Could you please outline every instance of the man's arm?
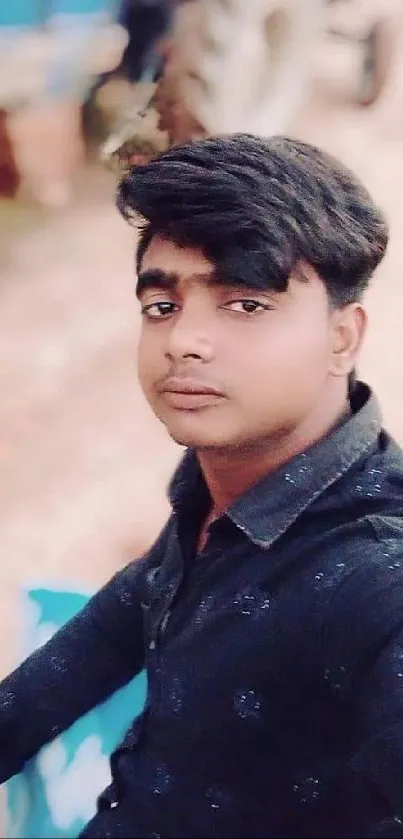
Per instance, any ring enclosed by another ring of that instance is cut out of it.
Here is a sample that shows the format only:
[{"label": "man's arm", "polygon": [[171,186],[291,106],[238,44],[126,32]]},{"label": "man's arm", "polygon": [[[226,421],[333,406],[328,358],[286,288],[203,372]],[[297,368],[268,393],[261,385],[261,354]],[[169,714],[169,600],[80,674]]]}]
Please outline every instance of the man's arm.
[{"label": "man's arm", "polygon": [[322,638],[327,656],[325,665],[331,681],[334,673],[335,694],[344,708],[346,732],[349,736],[352,757],[339,776],[334,778],[334,800],[339,802],[337,817],[346,830],[337,835],[359,835],[367,837],[403,837],[403,560],[397,543],[390,548],[390,556],[382,544],[368,543],[368,550],[356,561],[351,561],[351,572],[337,593],[325,607],[329,611]]},{"label": "man's arm", "polygon": [[354,727],[357,748],[351,765],[353,782],[351,786],[348,805],[352,810],[354,824],[354,812],[358,804],[357,795],[361,797],[362,804],[367,803],[367,815],[364,835],[368,837],[403,837],[403,630],[378,654],[369,674],[360,687],[356,700]]},{"label": "man's arm", "polygon": [[88,603],[85,608],[45,645],[34,653],[16,670],[0,684],[0,784],[22,769],[23,765],[43,746],[85,713],[133,678],[144,666],[145,653],[142,599],[147,573],[162,561],[165,537],[167,532],[166,527],[157,542],[146,557],[132,563],[116,575]]}]

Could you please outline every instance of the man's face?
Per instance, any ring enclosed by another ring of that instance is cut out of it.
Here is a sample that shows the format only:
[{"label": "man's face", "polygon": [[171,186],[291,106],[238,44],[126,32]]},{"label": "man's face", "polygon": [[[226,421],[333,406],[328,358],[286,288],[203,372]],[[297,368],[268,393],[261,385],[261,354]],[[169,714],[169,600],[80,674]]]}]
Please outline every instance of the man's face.
[{"label": "man's face", "polygon": [[258,291],[244,287],[220,284],[215,278],[215,267],[198,249],[182,248],[160,237],[154,237],[144,256],[139,277],[138,294],[143,313],[138,359],[140,384],[151,407],[176,442],[201,450],[259,445],[293,431],[319,404],[331,372],[335,335],[325,287],[312,269],[305,269],[307,280],[291,276],[287,292]]}]

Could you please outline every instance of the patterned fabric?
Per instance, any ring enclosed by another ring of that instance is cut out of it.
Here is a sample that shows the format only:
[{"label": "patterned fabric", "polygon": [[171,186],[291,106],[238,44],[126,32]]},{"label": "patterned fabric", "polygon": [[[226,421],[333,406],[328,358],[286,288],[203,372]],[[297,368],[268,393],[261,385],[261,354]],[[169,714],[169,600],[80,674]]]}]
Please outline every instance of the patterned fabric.
[{"label": "patterned fabric", "polygon": [[[23,772],[10,780],[6,786],[6,839],[30,839],[36,837],[51,839],[65,839],[77,836],[96,811],[96,800],[111,779],[109,758],[123,737],[134,717],[142,711],[146,692],[146,676],[144,671],[102,704],[82,717],[65,732],[44,748],[26,766]],[[83,608],[89,598],[83,593],[45,588],[30,589],[24,594],[23,603],[24,633],[23,652],[25,656],[49,640],[59,628]]]}]

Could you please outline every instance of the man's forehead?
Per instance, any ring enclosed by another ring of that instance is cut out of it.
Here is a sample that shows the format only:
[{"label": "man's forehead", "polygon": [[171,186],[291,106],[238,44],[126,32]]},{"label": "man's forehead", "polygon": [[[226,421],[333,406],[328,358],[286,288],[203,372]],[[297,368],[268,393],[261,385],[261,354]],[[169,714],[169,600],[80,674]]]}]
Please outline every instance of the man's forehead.
[{"label": "man's forehead", "polygon": [[143,257],[141,268],[141,272],[158,270],[170,275],[174,274],[180,277],[191,277],[195,275],[208,275],[214,273],[215,267],[211,261],[204,255],[201,249],[190,247],[182,247],[170,241],[156,235],[151,241]]}]

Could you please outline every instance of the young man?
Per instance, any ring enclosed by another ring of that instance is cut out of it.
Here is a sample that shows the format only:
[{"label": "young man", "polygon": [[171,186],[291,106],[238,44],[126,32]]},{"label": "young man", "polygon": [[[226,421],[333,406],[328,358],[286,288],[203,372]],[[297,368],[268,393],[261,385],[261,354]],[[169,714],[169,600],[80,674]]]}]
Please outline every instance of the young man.
[{"label": "young man", "polygon": [[148,706],[112,759],[113,783],[100,798],[98,813],[82,834],[87,837],[382,837],[403,836],[403,454],[382,429],[378,406],[368,387],[352,380],[367,321],[361,297],[386,248],[388,235],[384,219],[356,178],[336,161],[312,146],[284,138],[265,140],[237,134],[175,148],[128,175],[119,186],[118,207],[128,219],[140,213],[144,221],[137,257],[139,299],[143,315],[138,371],[147,399],[173,438],[188,449],[171,485],[172,517],[146,557],[122,570],[67,627],[2,683],[0,691],[0,773],[4,781],[53,736],[129,680],[146,664],[149,682]]}]

